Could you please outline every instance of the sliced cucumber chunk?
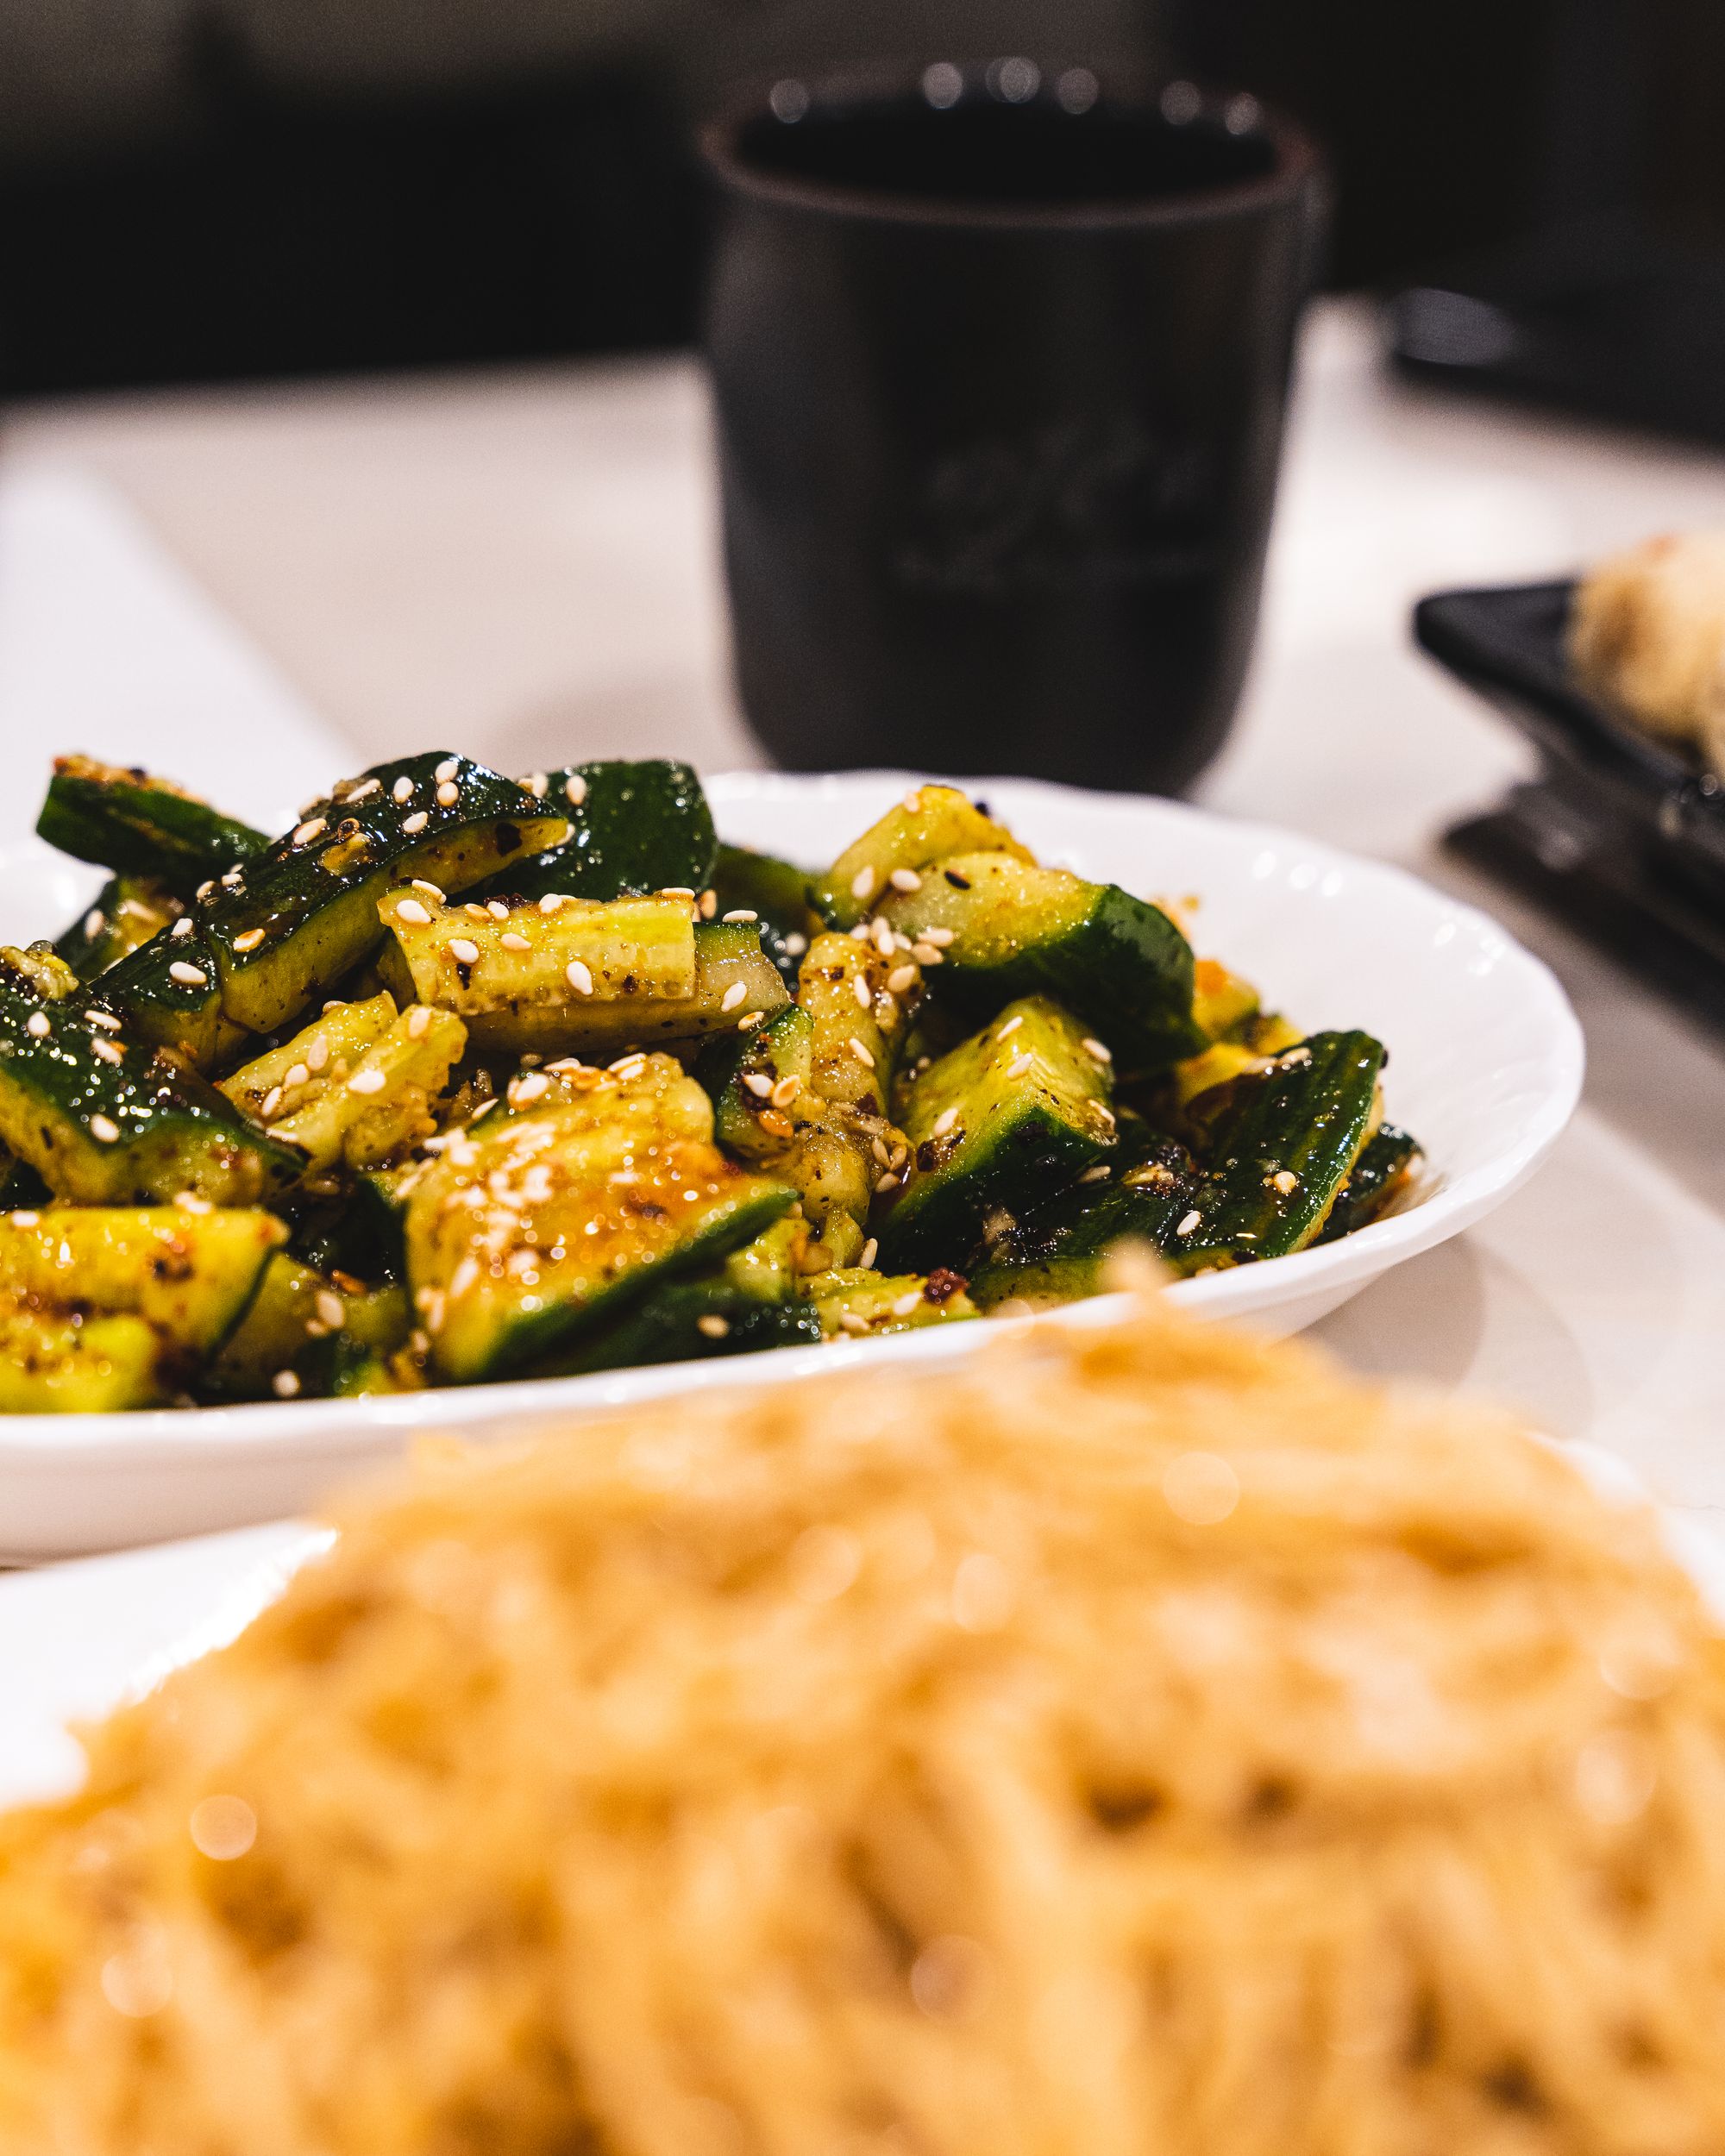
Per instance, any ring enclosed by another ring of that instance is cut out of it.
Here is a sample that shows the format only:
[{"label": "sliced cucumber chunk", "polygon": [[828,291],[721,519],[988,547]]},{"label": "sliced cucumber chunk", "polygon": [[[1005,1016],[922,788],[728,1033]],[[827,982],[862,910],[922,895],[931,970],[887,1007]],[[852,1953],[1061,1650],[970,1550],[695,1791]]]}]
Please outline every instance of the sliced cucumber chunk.
[{"label": "sliced cucumber chunk", "polygon": [[1010,832],[957,788],[926,784],[913,789],[840,856],[813,891],[814,906],[831,927],[847,930],[879,908],[894,893],[894,873],[914,876],[951,855],[994,852],[1028,866],[1035,858]]},{"label": "sliced cucumber chunk", "polygon": [[198,885],[266,849],[267,836],[223,815],[177,785],[139,770],[108,765],[85,755],[59,756],[37,825],[38,835],[63,852],[127,876],[151,879],[182,899],[189,898]]},{"label": "sliced cucumber chunk", "polygon": [[938,1000],[975,1023],[1016,997],[1039,993],[1058,1000],[1107,1044],[1124,1077],[1163,1069],[1201,1050],[1207,1038],[1192,1017],[1195,961],[1181,929],[1160,908],[1114,886],[1088,882],[1063,870],[1036,868],[999,851],[957,856],[923,875],[918,890],[891,893],[880,909],[889,924],[908,935],[919,950],[937,950],[944,962],[930,983]]},{"label": "sliced cucumber chunk", "polygon": [[1098,1164],[1080,1181],[1038,1206],[994,1243],[971,1276],[971,1294],[981,1308],[990,1309],[1011,1297],[1037,1305],[1082,1299],[1100,1292],[1107,1257],[1123,1242],[1138,1241],[1162,1250],[1171,1243],[1177,1223],[1189,1212],[1199,1181],[1198,1169],[1185,1147],[1171,1138],[1131,1148],[1131,1158]]},{"label": "sliced cucumber chunk", "polygon": [[1244,1075],[1211,1101],[1200,1152],[1205,1172],[1190,1205],[1164,1247],[1171,1263],[1186,1274],[1282,1256],[1301,1250],[1317,1238],[1378,1119],[1377,1085],[1385,1054],[1381,1044],[1361,1031],[1316,1034],[1277,1058],[1267,1069]]},{"label": "sliced cucumber chunk", "polygon": [[179,917],[182,906],[162,885],[148,879],[119,876],[110,880],[93,903],[56,941],[54,949],[84,982],[91,981],[131,952],[148,942]]},{"label": "sliced cucumber chunk", "polygon": [[392,884],[419,878],[452,893],[560,843],[568,831],[566,819],[514,782],[463,757],[430,753],[375,766],[310,807],[299,825],[200,896],[196,919],[213,956],[226,1015],[255,1032],[270,1032],[296,1014],[314,994],[326,993],[382,943],[377,904]]},{"label": "sliced cucumber chunk", "polygon": [[0,1414],[108,1413],[141,1409],[160,1403],[166,1395],[158,1337],[151,1326],[137,1315],[89,1316],[42,1309],[33,1303],[0,1295]]},{"label": "sliced cucumber chunk", "polygon": [[818,1312],[822,1335],[828,1338],[865,1337],[886,1333],[899,1333],[977,1317],[980,1313],[966,1290],[968,1284],[960,1275],[942,1269],[929,1275],[885,1275],[871,1269],[848,1268],[831,1270],[810,1280],[807,1291]]},{"label": "sliced cucumber chunk", "polygon": [[813,879],[810,873],[775,856],[744,847],[720,843],[712,879],[718,912],[721,917],[738,909],[752,912],[781,937],[801,939],[787,955],[799,959],[810,939],[823,925],[812,906],[810,894]]},{"label": "sliced cucumber chunk", "polygon": [[94,999],[123,1021],[128,1030],[158,1047],[172,1050],[206,1074],[239,1051],[248,1035],[223,1011],[217,966],[211,948],[191,916],[185,916],[121,959],[102,975]]},{"label": "sliced cucumber chunk", "polygon": [[1367,1142],[1340,1192],[1316,1240],[1324,1244],[1353,1232],[1383,1216],[1406,1188],[1420,1159],[1421,1149],[1408,1131],[1384,1122]]},{"label": "sliced cucumber chunk", "polygon": [[1029,997],[1008,1005],[996,1021],[930,1067],[907,1090],[905,1132],[912,1149],[908,1178],[880,1227],[881,1263],[910,1271],[960,1261],[988,1233],[1008,1226],[1055,1190],[1105,1159],[1116,1143],[1108,1065],[1092,1051],[1082,1025],[1047,998]]},{"label": "sliced cucumber chunk", "polygon": [[569,836],[556,847],[498,873],[474,895],[534,898],[550,892],[601,901],[677,888],[698,896],[711,885],[717,849],[712,815],[699,777],[687,763],[654,758],[637,761],[605,760],[571,766],[547,774],[543,801],[569,821]]}]

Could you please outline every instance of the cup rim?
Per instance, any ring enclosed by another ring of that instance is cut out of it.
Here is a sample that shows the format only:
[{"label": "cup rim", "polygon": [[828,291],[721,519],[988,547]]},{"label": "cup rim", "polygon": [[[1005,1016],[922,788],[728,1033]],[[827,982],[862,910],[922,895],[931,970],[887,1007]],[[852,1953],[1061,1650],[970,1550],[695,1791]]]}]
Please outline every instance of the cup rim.
[{"label": "cup rim", "polygon": [[[770,171],[747,160],[739,147],[743,128],[773,115],[764,83],[734,95],[697,129],[696,149],[709,175],[731,194],[814,216],[854,222],[906,225],[931,230],[1068,231],[1176,227],[1264,212],[1292,202],[1323,174],[1321,153],[1306,129],[1254,97],[1255,116],[1248,133],[1269,142],[1275,159],[1268,172],[1170,197],[1054,204],[971,202]],[[876,70],[824,77],[804,84],[810,107],[894,103],[919,87],[918,72]],[[1207,112],[1215,113],[1239,95],[1195,84]],[[1142,102],[1154,103],[1157,88],[1150,87]],[[1186,78],[1170,76],[1162,89]]]}]

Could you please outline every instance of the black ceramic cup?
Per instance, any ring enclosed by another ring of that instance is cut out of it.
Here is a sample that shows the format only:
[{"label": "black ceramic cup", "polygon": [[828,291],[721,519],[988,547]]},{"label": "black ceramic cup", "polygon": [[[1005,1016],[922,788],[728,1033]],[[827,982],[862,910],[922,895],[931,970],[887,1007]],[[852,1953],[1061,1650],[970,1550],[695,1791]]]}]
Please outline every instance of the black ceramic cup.
[{"label": "black ceramic cup", "polygon": [[1318,251],[1326,192],[1308,141],[1248,97],[1210,98],[1186,83],[1131,97],[1078,67],[1047,76],[1022,58],[969,70],[941,66],[897,86],[777,87],[705,128],[701,153],[722,199],[707,294],[706,340],[716,400],[737,680],[749,722],[771,755],[795,769],[897,764],[963,774],[1011,771],[1113,788],[1180,791],[1217,751],[1230,723],[1250,655],[1278,460],[1293,332]]}]

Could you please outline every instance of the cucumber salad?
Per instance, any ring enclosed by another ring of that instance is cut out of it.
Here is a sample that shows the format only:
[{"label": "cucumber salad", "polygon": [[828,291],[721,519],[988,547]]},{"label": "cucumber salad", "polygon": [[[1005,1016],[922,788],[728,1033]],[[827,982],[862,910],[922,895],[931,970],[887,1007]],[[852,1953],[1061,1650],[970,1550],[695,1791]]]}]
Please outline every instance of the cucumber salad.
[{"label": "cucumber salad", "polygon": [[1415,1141],[1382,1117],[1383,1045],[1361,1031],[1304,1034],[1219,962],[1196,959],[1173,910],[1051,866],[962,791],[919,784],[824,870],[720,843],[696,774],[676,761],[595,761],[514,780],[457,755],[430,752],[380,764],[336,787],[273,838],[161,779],[74,755],[59,759],[37,828],[56,848],[110,872],[97,902],[55,942],[0,949],[0,1413],[92,1411],[356,1395],[583,1372],[962,1322],[1090,1295],[1114,1244],[1147,1242],[1180,1275],[1265,1261],[1358,1230],[1396,1201],[1418,1162]]}]

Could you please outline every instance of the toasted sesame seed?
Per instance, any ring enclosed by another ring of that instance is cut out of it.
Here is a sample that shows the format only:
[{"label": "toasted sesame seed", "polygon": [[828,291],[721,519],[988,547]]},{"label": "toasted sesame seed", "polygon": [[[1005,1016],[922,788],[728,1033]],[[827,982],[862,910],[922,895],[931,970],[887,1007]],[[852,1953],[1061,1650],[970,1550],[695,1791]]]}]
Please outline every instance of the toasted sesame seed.
[{"label": "toasted sesame seed", "polygon": [[662,899],[679,899],[693,903],[697,896],[692,887],[662,887],[656,894]]},{"label": "toasted sesame seed", "polygon": [[801,1093],[803,1081],[800,1076],[792,1074],[781,1080],[772,1089],[770,1097],[774,1106],[782,1109],[792,1106]]},{"label": "toasted sesame seed", "polygon": [[467,937],[452,938],[447,947],[449,956],[459,963],[470,966],[478,962],[480,955],[478,945]]},{"label": "toasted sesame seed", "polygon": [[454,806],[459,799],[459,788],[453,780],[446,780],[436,787],[436,799],[438,805],[447,807]]},{"label": "toasted sesame seed", "polygon": [[730,1322],[721,1315],[715,1313],[706,1313],[697,1319],[697,1329],[704,1336],[715,1340],[725,1338],[731,1330]]},{"label": "toasted sesame seed", "polygon": [[310,1070],[314,1073],[322,1071],[329,1061],[330,1047],[326,1035],[318,1034],[306,1050],[305,1060]]},{"label": "toasted sesame seed", "polygon": [[242,872],[240,867],[236,866],[222,874],[219,880],[222,886],[230,890],[238,888],[242,880]]},{"label": "toasted sesame seed", "polygon": [[347,800],[349,805],[365,800],[381,791],[381,781],[374,776],[365,780],[351,790],[347,796]]},{"label": "toasted sesame seed", "polygon": [[1023,1014],[1019,1013],[1013,1017],[1000,1028],[996,1037],[996,1040],[1006,1040],[1023,1025]]},{"label": "toasted sesame seed", "polygon": [[770,1100],[774,1090],[775,1081],[765,1074],[751,1072],[743,1074],[743,1083],[754,1095],[762,1100]]},{"label": "toasted sesame seed", "polygon": [[872,866],[865,865],[856,873],[850,885],[851,894],[858,902],[866,903],[874,893],[876,883],[876,872]]},{"label": "toasted sesame seed", "polygon": [[548,892],[541,896],[538,901],[538,909],[541,914],[547,917],[555,914],[561,907],[565,902],[564,895],[555,892]]},{"label": "toasted sesame seed", "polygon": [[40,1225],[41,1214],[34,1211],[21,1209],[11,1213],[9,1217],[11,1225],[20,1229],[34,1229]]},{"label": "toasted sesame seed", "polygon": [[764,1011],[755,1010],[745,1013],[737,1022],[737,1030],[743,1031],[751,1030],[763,1021],[765,1015]]},{"label": "toasted sesame seed", "polygon": [[1275,1188],[1283,1195],[1290,1195],[1298,1188],[1299,1177],[1293,1172],[1285,1169],[1278,1172],[1271,1180]]},{"label": "toasted sesame seed", "polygon": [[424,879],[417,877],[411,880],[411,887],[424,893],[435,902],[441,905],[445,902],[445,894],[442,888],[434,883]]},{"label": "toasted sesame seed", "polygon": [[208,899],[214,892],[216,887],[215,879],[208,879],[198,887],[195,894],[196,899],[201,902]]},{"label": "toasted sesame seed", "polygon": [[168,969],[171,979],[178,983],[190,987],[207,987],[209,979],[204,970],[184,962],[177,961],[171,963]]},{"label": "toasted sesame seed", "polygon": [[866,977],[860,975],[853,977],[853,988],[859,1007],[867,1012],[872,1008],[872,994]]},{"label": "toasted sesame seed", "polygon": [[605,1067],[613,1074],[624,1077],[632,1077],[644,1069],[645,1057],[642,1050],[630,1051]]},{"label": "toasted sesame seed", "polygon": [[942,927],[928,927],[920,931],[921,940],[942,949],[949,947],[955,939],[956,931],[950,928]]},{"label": "toasted sesame seed", "polygon": [[510,918],[510,908],[500,900],[494,899],[486,901],[486,911],[493,920],[500,923],[506,922]]},{"label": "toasted sesame seed", "polygon": [[96,907],[87,912],[83,922],[83,931],[86,937],[92,938],[101,933],[106,925],[106,916],[101,908]]},{"label": "toasted sesame seed", "polygon": [[459,757],[451,756],[443,760],[435,768],[433,776],[437,784],[447,783],[454,779],[459,768]]},{"label": "toasted sesame seed", "polygon": [[565,969],[565,977],[569,986],[580,994],[590,995],[593,993],[594,982],[591,969],[584,962],[576,959],[569,961]]},{"label": "toasted sesame seed", "polygon": [[896,1188],[899,1181],[898,1175],[889,1170],[878,1176],[874,1185],[874,1189],[877,1194],[884,1194]]},{"label": "toasted sesame seed", "polygon": [[279,1085],[276,1085],[268,1091],[260,1103],[260,1117],[267,1121],[272,1119],[277,1112],[282,1101],[284,1088]]},{"label": "toasted sesame seed", "polygon": [[235,950],[242,954],[249,953],[256,949],[263,943],[265,932],[262,928],[255,928],[235,936],[233,940]]},{"label": "toasted sesame seed", "polygon": [[859,942],[869,941],[870,927],[867,920],[856,923],[847,932],[851,939]]},{"label": "toasted sesame seed", "polygon": [[301,1380],[292,1369],[285,1368],[276,1372],[272,1380],[272,1389],[279,1399],[290,1399],[298,1395],[301,1389]]},{"label": "toasted sesame seed", "polygon": [[403,804],[411,798],[415,789],[413,781],[404,774],[394,781],[391,790],[392,799],[398,804]]},{"label": "toasted sesame seed", "polygon": [[858,1257],[859,1268],[869,1270],[874,1267],[878,1253],[878,1244],[875,1238],[870,1238],[865,1242]]},{"label": "toasted sesame seed", "polygon": [[542,1072],[536,1071],[513,1081],[509,1088],[510,1105],[518,1107],[529,1105],[549,1091],[551,1081]]},{"label": "toasted sesame seed", "polygon": [[729,924],[757,922],[760,917],[756,911],[745,908],[730,910],[722,916],[724,922]]},{"label": "toasted sesame seed", "polygon": [[1017,1056],[1007,1067],[1006,1075],[1008,1079],[1016,1079],[1028,1075],[1035,1068],[1035,1056],[1032,1052],[1026,1051]]},{"label": "toasted sesame seed", "polygon": [[90,1023],[107,1031],[116,1033],[122,1030],[121,1020],[109,1012],[93,1007],[86,1010],[85,1016]]},{"label": "toasted sesame seed", "polygon": [[500,948],[510,951],[518,953],[530,951],[532,947],[529,939],[519,932],[511,931],[505,933],[499,939]]},{"label": "toasted sesame seed", "polygon": [[905,965],[894,968],[888,975],[886,985],[888,992],[895,995],[904,994],[913,988],[918,979],[917,968],[913,965]]},{"label": "toasted sesame seed", "polygon": [[89,1126],[92,1136],[104,1144],[116,1143],[121,1135],[118,1125],[104,1114],[97,1113],[91,1116]]},{"label": "toasted sesame seed", "polygon": [[932,1125],[932,1135],[938,1138],[944,1136],[954,1128],[958,1120],[960,1111],[957,1106],[952,1106],[943,1111]]},{"label": "toasted sesame seed", "polygon": [[1108,1180],[1113,1171],[1108,1163],[1100,1163],[1086,1170],[1078,1179],[1081,1184],[1096,1183]]},{"label": "toasted sesame seed", "polygon": [[878,1164],[884,1168],[891,1165],[891,1156],[886,1144],[881,1138],[875,1136],[870,1141],[871,1150]]},{"label": "toasted sesame seed", "polygon": [[914,893],[921,888],[922,878],[916,871],[907,868],[898,868],[892,870],[889,881],[896,890],[906,893]]},{"label": "toasted sesame seed", "polygon": [[348,1091],[362,1095],[368,1095],[381,1092],[386,1081],[386,1074],[380,1069],[374,1067],[360,1069],[347,1081]]},{"label": "toasted sesame seed", "polygon": [[725,1012],[733,1010],[746,999],[748,989],[746,982],[739,981],[732,983],[724,992],[720,1000],[720,1010]]},{"label": "toasted sesame seed", "polygon": [[549,775],[542,771],[535,771],[523,782],[526,788],[536,799],[543,799],[549,789]]},{"label": "toasted sesame seed", "polygon": [[783,942],[787,954],[796,957],[805,954],[807,949],[807,938],[800,933],[794,932],[785,936]]},{"label": "toasted sesame seed", "polygon": [[109,1038],[97,1035],[91,1039],[91,1045],[92,1051],[98,1058],[114,1065],[119,1065],[123,1060],[122,1050]]},{"label": "toasted sesame seed", "polygon": [[286,1072],[282,1081],[284,1090],[292,1090],[308,1082],[310,1075],[307,1064],[302,1061],[292,1065]]},{"label": "toasted sesame seed", "polygon": [[420,901],[411,899],[405,899],[398,901],[396,908],[397,918],[413,925],[429,925],[432,918],[429,911]]},{"label": "toasted sesame seed", "polygon": [[1176,1232],[1181,1237],[1189,1236],[1201,1225],[1201,1215],[1195,1209],[1188,1212],[1178,1223]]},{"label": "toasted sesame seed", "polygon": [[298,846],[306,846],[323,835],[327,828],[327,818],[321,816],[309,819],[297,827],[292,835],[292,843]]},{"label": "toasted sesame seed", "polygon": [[584,803],[588,793],[588,781],[579,773],[573,773],[565,782],[564,790],[566,797],[572,805],[580,806]]},{"label": "toasted sesame seed", "polygon": [[481,922],[487,922],[490,918],[486,906],[472,901],[463,903],[460,910],[469,918]]},{"label": "toasted sesame seed", "polygon": [[884,919],[877,917],[871,925],[871,931],[875,947],[883,958],[892,958],[896,950],[893,931]]},{"label": "toasted sesame seed", "polygon": [[919,940],[911,946],[911,956],[920,965],[925,968],[943,963],[943,953],[938,948],[925,941]]},{"label": "toasted sesame seed", "polygon": [[839,1322],[845,1331],[856,1334],[863,1334],[869,1330],[868,1320],[860,1313],[847,1310],[840,1313]]},{"label": "toasted sesame seed", "polygon": [[429,822],[429,812],[421,810],[403,819],[401,829],[405,835],[416,836],[423,831]]},{"label": "toasted sesame seed", "polygon": [[38,1010],[31,1013],[26,1023],[26,1030],[33,1037],[38,1038],[47,1037],[51,1030],[51,1022],[45,1012]]},{"label": "toasted sesame seed", "polygon": [[873,1069],[875,1066],[875,1058],[865,1044],[855,1035],[849,1037],[848,1045],[854,1056],[867,1069]]},{"label": "toasted sesame seed", "polygon": [[893,1315],[899,1318],[907,1317],[916,1309],[923,1299],[921,1289],[918,1288],[907,1292],[894,1300],[889,1307]]},{"label": "toasted sesame seed", "polygon": [[183,917],[173,924],[170,932],[172,939],[180,939],[192,934],[194,924],[189,917]]}]

